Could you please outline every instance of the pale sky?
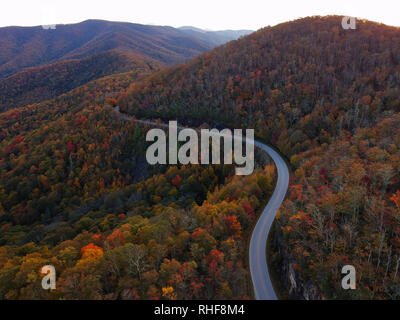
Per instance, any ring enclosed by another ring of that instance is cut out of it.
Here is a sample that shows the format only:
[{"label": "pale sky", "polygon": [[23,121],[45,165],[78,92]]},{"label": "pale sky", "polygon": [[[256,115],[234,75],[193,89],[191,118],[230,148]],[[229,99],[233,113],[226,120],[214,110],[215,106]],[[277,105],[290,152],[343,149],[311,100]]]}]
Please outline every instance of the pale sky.
[{"label": "pale sky", "polygon": [[177,27],[188,25],[211,30],[236,29],[248,29],[255,30],[268,25],[272,26],[282,22],[313,15],[324,15],[333,14],[357,17],[379,22],[395,26],[400,26],[400,0],[394,0],[276,0],[145,0],[51,0],[1,0],[0,7],[0,26],[34,26],[46,24],[58,24],[75,23],[90,19],[98,19],[146,24],[166,25]]}]

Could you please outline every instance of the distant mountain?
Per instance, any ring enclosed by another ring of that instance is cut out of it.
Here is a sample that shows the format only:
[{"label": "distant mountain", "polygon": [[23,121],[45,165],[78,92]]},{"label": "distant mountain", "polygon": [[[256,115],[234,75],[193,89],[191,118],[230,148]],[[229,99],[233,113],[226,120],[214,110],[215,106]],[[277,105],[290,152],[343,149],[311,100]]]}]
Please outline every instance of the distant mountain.
[{"label": "distant mountain", "polygon": [[239,38],[240,37],[245,36],[254,32],[255,31],[249,30],[223,30],[221,31],[213,31],[214,34],[223,37],[230,38],[231,40],[235,40]]},{"label": "distant mountain", "polygon": [[155,70],[158,70],[162,64],[155,60],[135,54],[112,50],[93,55],[86,58],[61,61],[43,66],[28,68],[4,79],[0,79],[0,112],[10,109],[54,98],[63,93],[67,92],[88,82],[97,79],[113,74],[126,72],[134,70],[138,73],[143,74],[148,74]]},{"label": "distant mountain", "polygon": [[29,67],[44,65],[62,60],[79,59],[103,52],[113,50],[125,52],[130,52],[154,59],[169,65],[183,62],[189,58],[209,50],[218,45],[236,38],[231,34],[208,32],[204,33],[192,30],[182,30],[164,26],[152,26],[121,22],[113,22],[98,20],[88,20],[80,23],[65,25],[57,25],[55,30],[45,30],[41,26],[33,27],[10,27],[0,28],[0,79],[4,78]]},{"label": "distant mountain", "polygon": [[205,30],[191,26],[183,26],[178,28],[181,30],[184,30],[185,31],[189,30],[198,32],[205,33],[208,31],[206,30]]},{"label": "distant mountain", "polygon": [[254,30],[245,30],[247,29],[241,30],[224,30],[214,31],[202,29],[196,27],[190,26],[183,26],[178,28],[185,31],[189,30],[198,32],[203,33],[208,33],[212,34],[223,35],[232,39],[230,40],[235,40],[240,37],[243,36],[247,35],[254,32]]},{"label": "distant mountain", "polygon": [[199,37],[198,33],[203,35],[202,39],[205,41],[210,41],[216,45],[220,45],[233,40],[236,40],[241,37],[249,34],[255,32],[251,30],[229,30],[213,31],[205,30],[190,26],[184,26],[179,28],[181,30],[185,32],[189,35]]}]

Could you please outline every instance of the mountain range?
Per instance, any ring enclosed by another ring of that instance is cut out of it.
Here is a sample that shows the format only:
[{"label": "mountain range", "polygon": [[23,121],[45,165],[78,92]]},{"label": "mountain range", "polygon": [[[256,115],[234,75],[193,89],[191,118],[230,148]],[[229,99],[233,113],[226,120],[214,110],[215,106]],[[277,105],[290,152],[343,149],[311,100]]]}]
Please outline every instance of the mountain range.
[{"label": "mountain range", "polygon": [[25,68],[47,64],[62,60],[79,59],[110,50],[115,50],[134,53],[154,59],[169,65],[183,62],[189,58],[211,49],[216,46],[245,34],[251,31],[238,31],[205,32],[193,29],[180,29],[164,26],[157,26],[97,20],[88,20],[80,23],[67,25],[57,25],[55,29],[45,29],[40,26],[34,27],[10,27],[0,28],[0,79],[8,76]]}]

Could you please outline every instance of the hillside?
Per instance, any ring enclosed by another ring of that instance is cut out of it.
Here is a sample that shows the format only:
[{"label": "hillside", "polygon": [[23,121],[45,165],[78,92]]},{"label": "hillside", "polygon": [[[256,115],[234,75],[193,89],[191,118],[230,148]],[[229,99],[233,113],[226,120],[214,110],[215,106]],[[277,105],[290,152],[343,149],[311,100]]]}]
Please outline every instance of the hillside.
[{"label": "hillside", "polygon": [[162,65],[160,62],[134,54],[115,51],[110,51],[93,55],[87,58],[62,61],[39,67],[34,67],[26,69],[7,78],[0,80],[0,112],[6,110],[31,104],[54,98],[59,95],[69,91],[86,83],[109,75],[122,73],[134,70],[138,73],[143,74],[152,72],[159,69]]},{"label": "hillside", "polygon": [[206,51],[226,41],[234,39],[235,35],[229,34],[207,33],[207,37],[201,32],[180,30],[170,27],[141,25],[130,23],[95,20],[88,20],[77,24],[57,25],[55,30],[45,30],[41,26],[33,27],[10,27],[0,28],[0,79],[20,71],[25,68],[44,65],[61,60],[80,59],[96,54],[112,50],[135,53],[168,64],[175,64]]},{"label": "hillside", "polygon": [[[151,117],[187,119],[218,120],[232,127],[254,128],[258,136],[278,148],[290,161],[294,174],[287,199],[276,224],[275,253],[275,266],[281,273],[281,282],[286,284],[286,297],[293,298],[398,298],[398,270],[400,258],[399,228],[400,144],[396,131],[400,108],[400,29],[362,20],[357,21],[357,30],[343,30],[340,16],[306,18],[262,29],[250,35],[217,48],[196,58],[187,64],[159,72],[141,82],[133,84],[127,94],[121,95],[118,104],[123,111],[142,118]],[[347,292],[340,287],[341,267],[345,264],[354,264],[359,275],[358,290]]]}]

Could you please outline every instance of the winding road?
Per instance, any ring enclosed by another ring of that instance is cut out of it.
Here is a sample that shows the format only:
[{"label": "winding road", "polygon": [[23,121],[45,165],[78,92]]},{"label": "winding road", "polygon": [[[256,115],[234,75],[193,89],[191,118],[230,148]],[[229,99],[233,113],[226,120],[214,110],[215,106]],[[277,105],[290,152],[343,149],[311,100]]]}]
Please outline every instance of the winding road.
[{"label": "winding road", "polygon": [[[246,140],[253,144],[258,148],[268,154],[273,160],[277,169],[277,180],[276,187],[267,205],[262,212],[254,229],[251,237],[249,253],[249,259],[250,269],[254,290],[256,300],[277,300],[277,298],[269,274],[266,256],[266,245],[269,232],[277,212],[285,197],[288,188],[289,180],[289,171],[285,162],[279,154],[270,147],[258,141]],[[155,125],[163,127],[169,127],[165,124],[159,124],[149,121],[135,119],[134,122],[150,125]],[[118,106],[115,109],[120,119],[127,121],[131,121],[131,118],[121,113]]]},{"label": "winding road", "polygon": [[250,269],[256,300],[277,300],[277,297],[273,288],[267,263],[266,256],[266,247],[268,235],[277,212],[285,197],[288,188],[289,180],[289,171],[285,162],[278,153],[268,146],[255,140],[255,146],[264,151],[272,158],[276,166],[278,178],[277,179],[276,187],[267,205],[264,209],[254,229],[251,237],[249,253],[250,265]]}]

